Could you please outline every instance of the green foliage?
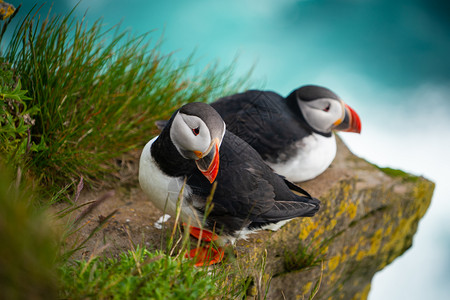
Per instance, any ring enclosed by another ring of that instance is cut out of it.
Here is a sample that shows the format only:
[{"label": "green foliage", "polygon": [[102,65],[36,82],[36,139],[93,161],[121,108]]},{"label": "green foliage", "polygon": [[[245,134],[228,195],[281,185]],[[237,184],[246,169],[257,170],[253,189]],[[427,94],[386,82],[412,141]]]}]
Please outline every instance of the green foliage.
[{"label": "green foliage", "polygon": [[39,110],[36,106],[28,108],[27,104],[32,100],[26,96],[27,91],[22,89],[20,80],[14,72],[9,64],[4,61],[4,59],[0,58],[0,154],[4,155],[9,166],[13,168],[25,164],[28,160],[30,151],[37,151],[38,146],[30,142],[30,129],[34,123],[33,118]]},{"label": "green foliage", "polygon": [[342,233],[338,233],[330,238],[324,240],[313,245],[313,241],[309,242],[309,244],[305,246],[301,243],[299,245],[296,251],[285,250],[284,257],[284,264],[285,272],[289,272],[302,270],[319,266],[321,267],[321,271],[319,279],[315,283],[313,287],[310,292],[308,299],[310,300],[314,299],[318,292],[322,281],[324,264],[324,260],[326,260],[326,255],[327,247],[335,237]]},{"label": "green foliage", "polygon": [[[186,299],[242,297],[247,284],[222,265],[212,270],[196,269],[180,255],[174,258],[160,252],[150,253],[145,249],[138,249],[122,255],[119,260],[93,257],[86,261],[69,263],[68,256],[82,247],[103,223],[86,238],[73,243],[73,248],[64,249],[64,243],[73,238],[80,228],[75,220],[63,234],[54,236],[48,216],[37,207],[36,197],[31,197],[30,178],[21,179],[23,174],[32,174],[51,189],[48,204],[65,197],[75,190],[75,182],[81,177],[90,185],[102,184],[117,173],[118,165],[113,161],[125,152],[140,148],[157,132],[153,121],[166,118],[183,103],[195,101],[209,101],[241,89],[248,78],[233,80],[234,64],[223,70],[212,64],[200,72],[194,72],[192,56],[178,63],[169,55],[162,55],[159,51],[160,41],[152,42],[149,35],[134,37],[116,28],[105,29],[100,20],[89,26],[83,21],[74,20],[71,15],[42,18],[33,9],[15,29],[13,36],[0,58],[0,160],[4,158],[16,176],[14,183],[0,166],[0,298],[49,299],[56,297],[58,288],[60,298],[149,298],[158,299],[177,298]],[[100,199],[87,204],[86,212],[100,203]],[[83,206],[79,205],[61,213],[66,214]],[[0,42],[7,27],[5,22],[0,35]],[[61,280],[56,280],[57,266]],[[75,192],[78,196],[81,189],[79,184]]]},{"label": "green foliage", "polygon": [[[56,220],[56,216],[51,217],[43,210],[35,207],[36,202],[31,195],[33,186],[19,178],[13,180],[6,168],[0,167],[0,240],[0,299],[84,299],[88,298],[101,299],[227,299],[242,298],[246,290],[245,280],[236,275],[228,266],[220,265],[211,268],[194,268],[193,261],[184,259],[181,250],[175,258],[159,251],[153,252],[131,245],[132,250],[122,254],[119,259],[108,259],[97,256],[92,256],[86,260],[72,261],[67,258],[68,253],[60,245],[66,238],[72,239],[74,233],[62,234],[53,231],[54,225],[50,220]],[[91,203],[88,209],[96,203]],[[76,243],[77,248],[82,247]]]},{"label": "green foliage", "polygon": [[323,263],[323,259],[321,262],[321,271],[319,279],[318,279],[314,285],[310,294],[308,298],[308,300],[313,300],[319,291],[320,287],[323,277],[323,270],[324,268]]},{"label": "green foliage", "polygon": [[[80,241],[78,233],[83,226],[83,219],[97,206],[112,195],[107,193],[97,199],[77,206],[70,206],[65,210],[59,212],[58,217],[62,217],[75,211],[82,210],[74,220],[69,220],[66,229],[61,237],[59,259],[61,283],[60,297],[65,298],[126,299],[144,298],[149,299],[208,299],[225,298],[234,299],[245,294],[247,283],[246,279],[236,275],[234,269],[228,264],[215,265],[207,269],[194,267],[195,260],[182,258],[191,248],[188,229],[181,233],[180,223],[176,222],[172,229],[166,227],[167,239],[162,238],[161,251],[150,252],[133,243],[128,229],[124,228],[125,232],[128,236],[131,250],[120,255],[119,259],[107,259],[97,254],[107,249],[107,245],[92,251],[92,256],[79,261],[72,261],[69,256],[83,248],[86,242],[116,214],[117,209],[101,220],[87,235],[83,234]],[[77,203],[79,194],[83,188],[83,180],[81,177],[73,197],[73,203]]]},{"label": "green foliage", "polygon": [[0,299],[55,299],[57,294],[57,279],[55,265],[55,261],[58,253],[55,235],[47,214],[33,206],[34,200],[28,187],[25,183],[20,184],[20,176],[13,181],[12,176],[0,159],[0,288]]},{"label": "green foliage", "polygon": [[284,267],[286,272],[289,272],[303,269],[311,267],[319,266],[326,257],[326,245],[329,244],[325,242],[321,243],[317,246],[313,246],[311,241],[309,244],[305,246],[301,242],[296,251],[285,250],[284,259]]},{"label": "green foliage", "polygon": [[217,273],[209,274],[206,268],[194,268],[192,262],[180,259],[176,259],[159,252],[151,253],[144,248],[138,248],[134,251],[130,251],[121,255],[120,259],[108,259],[102,260],[98,257],[83,261],[78,261],[71,265],[66,265],[61,268],[62,279],[65,286],[61,292],[61,298],[68,298],[83,299],[93,297],[97,299],[214,299],[222,296],[226,297],[216,283],[221,278]]},{"label": "green foliage", "polygon": [[196,74],[192,69],[192,57],[178,63],[169,55],[162,55],[158,50],[160,42],[153,43],[148,35],[133,37],[117,28],[105,29],[100,20],[88,27],[84,20],[75,20],[71,15],[42,18],[31,10],[21,23],[17,26],[4,54],[5,58],[22,77],[21,82],[29,92],[32,99],[28,105],[36,115],[35,125],[31,129],[31,141],[40,146],[32,159],[31,169],[48,185],[56,184],[61,187],[83,176],[88,184],[102,183],[118,169],[113,159],[130,150],[141,148],[156,132],[153,121],[167,117],[183,103],[195,101],[207,101],[240,88],[247,79],[232,82],[233,66],[220,70],[215,64]]},{"label": "green foliage", "polygon": [[322,240],[318,240],[312,239],[306,246],[301,242],[300,242],[296,251],[286,250],[284,254],[284,267],[286,272],[294,271],[303,269],[311,267],[315,267],[321,265],[326,258],[328,246],[334,239],[342,234],[346,230],[343,229]]},{"label": "green foliage", "polygon": [[390,167],[382,167],[376,166],[377,168],[386,174],[391,177],[398,177],[402,178],[403,181],[411,182],[415,182],[417,181],[419,177],[409,174],[401,170],[389,168]]}]

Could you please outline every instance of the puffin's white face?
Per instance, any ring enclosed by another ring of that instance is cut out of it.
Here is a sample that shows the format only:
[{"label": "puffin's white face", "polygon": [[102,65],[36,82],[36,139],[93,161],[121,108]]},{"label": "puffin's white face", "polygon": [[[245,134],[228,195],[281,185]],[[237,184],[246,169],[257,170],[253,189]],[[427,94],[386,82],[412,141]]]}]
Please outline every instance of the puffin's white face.
[{"label": "puffin's white face", "polygon": [[300,99],[297,99],[298,104],[303,115],[306,121],[314,130],[325,133],[331,132],[334,127],[338,125],[344,120],[345,114],[345,105],[342,101],[338,99],[326,98],[319,98],[312,100],[308,101],[304,101]]},{"label": "puffin's white face", "polygon": [[209,129],[203,120],[196,116],[184,114],[179,112],[175,117],[171,126],[170,135],[171,139],[178,151],[184,158],[198,160],[202,155],[206,155],[210,151],[211,139],[211,135]]},{"label": "puffin's white face", "polygon": [[196,165],[199,170],[212,184],[217,176],[219,167],[219,149],[226,131],[225,123],[216,110],[206,103],[194,102],[185,105],[177,112],[172,121],[170,128],[170,139],[183,158],[194,160]]}]

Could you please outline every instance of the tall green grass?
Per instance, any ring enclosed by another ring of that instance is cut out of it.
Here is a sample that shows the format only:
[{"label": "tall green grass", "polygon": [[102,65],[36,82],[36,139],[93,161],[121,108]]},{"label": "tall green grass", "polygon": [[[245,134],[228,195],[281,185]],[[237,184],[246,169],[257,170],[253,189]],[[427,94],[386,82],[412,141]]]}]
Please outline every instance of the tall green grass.
[{"label": "tall green grass", "polygon": [[38,109],[35,124],[31,129],[31,144],[40,150],[32,154],[32,170],[44,184],[62,186],[74,181],[82,175],[88,184],[100,185],[119,169],[113,159],[130,150],[139,148],[156,133],[154,121],[168,116],[183,103],[195,101],[208,101],[237,90],[247,83],[247,77],[233,81],[234,65],[221,69],[215,63],[199,71],[194,69],[192,56],[182,61],[176,61],[171,54],[165,55],[160,52],[161,39],[153,40],[155,34],[151,33],[140,36],[133,36],[117,27],[105,28],[100,20],[89,26],[85,19],[77,20],[70,14],[66,16],[41,16],[39,11],[32,10],[23,19],[16,28],[2,56],[9,62],[20,76],[23,88],[29,91],[30,105]]},{"label": "tall green grass", "polygon": [[213,271],[205,268],[195,268],[192,262],[169,256],[161,252],[149,252],[143,247],[121,254],[120,259],[101,259],[97,257],[82,261],[78,261],[71,265],[66,265],[60,269],[63,280],[66,284],[59,294],[64,298],[86,299],[92,297],[96,299],[228,299],[243,298],[245,290],[235,293],[226,282],[226,273],[221,273],[217,266]]},{"label": "tall green grass", "polygon": [[[234,80],[234,65],[221,69],[215,63],[202,70],[195,70],[193,55],[180,62],[160,52],[161,38],[153,39],[153,33],[136,37],[115,27],[106,29],[100,20],[89,26],[85,20],[77,20],[72,16],[41,16],[39,11],[32,9],[15,28],[11,39],[0,54],[1,62],[0,136],[2,143],[0,150],[0,176],[0,298],[49,299],[56,297],[83,298],[89,297],[120,298],[149,295],[157,299],[175,296],[185,299],[211,298],[215,297],[232,298],[245,296],[249,281],[235,274],[226,267],[217,267],[210,271],[194,268],[183,260],[181,252],[175,258],[169,255],[179,242],[177,241],[169,253],[150,253],[143,248],[136,248],[116,260],[94,256],[85,261],[73,262],[68,258],[73,251],[62,246],[78,232],[76,226],[55,234],[49,216],[37,206],[62,198],[61,194],[70,194],[69,189],[76,189],[76,182],[81,178],[92,186],[99,186],[116,178],[118,167],[116,161],[123,153],[140,148],[157,132],[153,121],[169,117],[182,103],[194,101],[209,101],[241,89],[248,84],[247,77]],[[32,189],[37,181],[50,189],[49,196]],[[3,164],[14,171],[5,175]],[[75,247],[84,246],[82,242]]]},{"label": "tall green grass", "polygon": [[100,255],[102,249],[94,249],[91,256],[75,262],[69,258],[62,244],[74,237],[55,229],[56,216],[51,216],[45,210],[37,208],[35,204],[41,202],[34,199],[38,194],[33,192],[32,184],[25,178],[14,177],[9,168],[4,166],[0,156],[0,221],[0,299],[219,299],[234,299],[244,297],[249,281],[241,277],[228,267],[219,265],[212,268],[195,268],[192,261],[183,259],[187,244],[183,241],[177,255],[171,256],[166,252],[158,251],[150,252],[144,247],[134,246],[130,240],[130,251],[121,254],[119,259],[113,258],[106,258]]}]

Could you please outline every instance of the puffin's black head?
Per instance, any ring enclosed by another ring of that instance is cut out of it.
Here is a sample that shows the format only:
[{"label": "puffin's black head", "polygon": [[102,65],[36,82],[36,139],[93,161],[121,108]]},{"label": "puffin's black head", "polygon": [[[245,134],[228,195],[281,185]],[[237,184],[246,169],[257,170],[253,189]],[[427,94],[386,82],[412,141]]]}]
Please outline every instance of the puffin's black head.
[{"label": "puffin's black head", "polygon": [[296,102],[300,111],[301,116],[313,131],[326,135],[330,135],[332,130],[336,130],[360,133],[361,129],[361,124],[360,119],[356,112],[349,106],[342,101],[334,92],[324,87],[313,85],[306,85],[294,91],[288,96],[288,100]]},{"label": "puffin's black head", "polygon": [[211,183],[215,180],[219,166],[219,148],[225,133],[225,123],[217,112],[209,105],[205,103],[195,102],[184,105],[176,112],[171,125],[170,132],[170,137],[181,156],[187,159],[195,160],[197,167]]}]

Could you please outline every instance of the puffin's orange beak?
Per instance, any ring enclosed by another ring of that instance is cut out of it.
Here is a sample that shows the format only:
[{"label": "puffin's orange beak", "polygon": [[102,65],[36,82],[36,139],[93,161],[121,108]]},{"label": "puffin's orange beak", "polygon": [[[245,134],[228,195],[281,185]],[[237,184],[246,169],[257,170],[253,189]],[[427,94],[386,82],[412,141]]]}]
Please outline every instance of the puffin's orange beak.
[{"label": "puffin's orange beak", "polygon": [[337,130],[347,132],[351,132],[360,133],[361,131],[361,123],[360,119],[358,115],[349,105],[345,104],[344,103],[344,108],[345,114],[344,118],[342,121],[338,123],[334,129]]},{"label": "puffin's orange beak", "polygon": [[196,161],[197,168],[201,171],[204,176],[208,179],[211,184],[214,182],[219,170],[219,147],[218,142],[219,141],[215,140],[208,155],[203,157],[203,153],[195,153],[197,157],[202,157]]},{"label": "puffin's orange beak", "polygon": [[196,156],[200,159],[203,157],[203,153],[200,151],[193,151]]},{"label": "puffin's orange beak", "polygon": [[361,132],[361,122],[359,116],[351,107],[346,104],[345,103],[346,115],[347,113],[350,117],[350,125],[348,129],[343,131],[359,133]]}]

